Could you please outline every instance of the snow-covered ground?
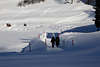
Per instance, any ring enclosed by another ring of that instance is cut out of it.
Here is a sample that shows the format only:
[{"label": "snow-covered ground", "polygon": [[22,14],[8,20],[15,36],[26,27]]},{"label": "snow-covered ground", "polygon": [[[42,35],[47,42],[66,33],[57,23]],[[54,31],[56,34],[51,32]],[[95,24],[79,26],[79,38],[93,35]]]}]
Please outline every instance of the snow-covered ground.
[{"label": "snow-covered ground", "polygon": [[[96,29],[94,25],[94,21],[91,20],[94,18],[94,10],[92,6],[84,4],[83,3],[76,0],[73,4],[63,4],[64,2],[64,0],[47,0],[43,3],[38,3],[31,5],[29,5],[25,7],[20,7],[22,8],[17,7],[17,2],[18,4],[19,0],[0,0],[0,67],[13,67],[11,66],[18,67],[52,67],[50,66],[57,67],[96,67],[94,66],[99,67],[100,65],[100,53],[99,55],[100,49],[99,43],[100,45],[100,32],[96,32]],[[51,32],[49,31],[59,32],[62,34],[60,35],[61,41],[60,48],[50,48],[46,47],[44,42],[43,42],[39,39],[39,35],[44,32]],[[32,48],[32,52],[29,52],[29,43],[31,44]],[[7,26],[6,28],[6,23],[10,23],[12,26],[8,28]],[[74,45],[72,47],[72,40],[74,41]],[[28,26],[24,26],[24,23],[28,24],[26,25]]]}]

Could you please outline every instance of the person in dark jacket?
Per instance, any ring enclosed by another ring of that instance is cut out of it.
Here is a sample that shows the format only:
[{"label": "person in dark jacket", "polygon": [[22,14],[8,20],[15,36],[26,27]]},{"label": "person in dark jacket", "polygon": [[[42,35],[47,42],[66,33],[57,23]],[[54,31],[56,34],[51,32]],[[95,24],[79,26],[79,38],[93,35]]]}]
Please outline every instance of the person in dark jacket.
[{"label": "person in dark jacket", "polygon": [[58,35],[56,38],[56,47],[58,47],[60,43],[60,40]]},{"label": "person in dark jacket", "polygon": [[54,35],[51,39],[52,47],[53,48],[54,48],[55,40]]}]

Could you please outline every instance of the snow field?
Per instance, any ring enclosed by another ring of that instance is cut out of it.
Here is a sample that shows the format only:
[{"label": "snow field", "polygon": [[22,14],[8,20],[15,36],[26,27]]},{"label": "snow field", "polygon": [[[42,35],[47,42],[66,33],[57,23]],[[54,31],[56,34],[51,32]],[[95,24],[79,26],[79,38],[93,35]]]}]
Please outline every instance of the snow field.
[{"label": "snow field", "polygon": [[[38,3],[33,5],[31,5],[24,7],[19,8],[15,6],[15,3],[19,1],[15,0],[17,1],[11,1],[9,0],[9,3],[8,3],[4,1],[1,2],[5,4],[0,4],[1,6],[5,6],[4,7],[0,7],[1,10],[0,15],[1,15],[0,20],[1,18],[0,23],[0,31],[3,32],[3,33],[8,31],[10,33],[10,32],[13,33],[14,36],[16,36],[16,37],[12,37],[11,34],[9,36],[9,40],[13,40],[11,39],[18,37],[19,38],[15,39],[17,43],[17,40],[20,44],[21,43],[19,39],[21,39],[21,37],[25,38],[27,42],[28,37],[30,39],[29,37],[32,36],[31,38],[32,40],[32,37],[38,37],[39,34],[43,32],[50,31],[56,31],[61,32],[72,29],[74,28],[83,26],[87,25],[91,25],[95,22],[92,21],[93,17],[89,17],[89,13],[90,14],[93,16],[94,13],[90,11],[94,11],[93,10],[92,6],[86,5],[80,2],[81,3],[67,4],[63,4],[59,1],[55,0],[57,1],[51,0],[46,0],[46,2],[39,4]],[[40,47],[37,44],[39,43],[34,44],[34,42],[32,42],[33,47],[33,51],[35,47]],[[10,23],[12,26],[10,27],[6,27],[6,23]],[[19,46],[21,47],[19,51],[18,49],[18,52],[22,50],[26,45],[24,46]],[[26,27],[22,25],[25,23],[28,25]],[[1,34],[1,36],[4,36],[4,34]],[[53,51],[50,49],[46,49],[51,51]],[[56,49],[57,50],[63,50],[61,49]],[[28,46],[29,41],[28,43],[26,43]],[[5,42],[0,42],[3,43]],[[12,44],[15,42],[11,43]],[[34,47],[35,44],[36,46]],[[10,6],[9,4],[10,2]],[[70,34],[69,32],[68,34]],[[26,49],[28,49],[27,47]],[[55,52],[55,48],[54,50]],[[61,3],[58,3],[59,2]],[[27,34],[24,34],[25,33]],[[18,34],[20,35],[17,35]],[[10,38],[11,37],[13,38]]]},{"label": "snow field", "polygon": [[[25,7],[20,7],[22,8],[17,7],[17,2],[18,4],[19,0],[0,0],[0,67],[13,67],[11,66],[18,67],[96,67],[100,66],[100,41],[100,32],[96,32],[96,29],[94,25],[94,21],[91,20],[94,18],[94,10],[91,6],[84,4],[81,1],[80,3],[74,2],[74,4],[63,4],[64,2],[64,0],[47,0],[43,3],[38,3],[31,5],[29,5]],[[49,32],[47,31],[61,32],[60,38],[61,40],[59,48],[49,48],[45,46],[44,42],[43,42],[39,39],[39,35],[44,32]],[[6,23],[10,23],[12,26],[7,28]],[[32,50],[30,53],[29,50],[29,43],[32,48]],[[24,23],[28,24],[27,25],[25,28]],[[72,47],[72,39],[74,44]],[[77,1],[79,0],[74,0]]]}]

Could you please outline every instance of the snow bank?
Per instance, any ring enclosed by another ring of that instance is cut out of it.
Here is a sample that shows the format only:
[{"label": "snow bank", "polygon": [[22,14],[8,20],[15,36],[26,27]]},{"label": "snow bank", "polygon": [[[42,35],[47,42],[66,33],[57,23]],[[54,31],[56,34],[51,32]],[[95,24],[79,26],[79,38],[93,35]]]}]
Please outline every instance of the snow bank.
[{"label": "snow bank", "polygon": [[[67,32],[61,36],[63,42],[60,43],[64,43],[62,45],[64,46],[64,50],[67,51],[63,53],[67,53],[69,55],[74,55],[78,56],[76,55],[87,56],[99,56],[100,54],[98,52],[100,51],[97,49],[100,49],[100,45],[99,47],[100,41],[99,43],[100,37],[99,36],[100,32],[88,33],[77,33],[79,32],[73,33],[67,33]],[[73,43],[72,45],[72,41],[73,39]]]},{"label": "snow bank", "polygon": [[[34,40],[33,38],[25,48],[24,47],[21,53],[26,53],[39,54],[46,52],[46,47],[44,43],[45,42],[43,42],[40,40],[36,38]],[[29,45],[30,47],[31,45],[31,53],[30,50]]]}]

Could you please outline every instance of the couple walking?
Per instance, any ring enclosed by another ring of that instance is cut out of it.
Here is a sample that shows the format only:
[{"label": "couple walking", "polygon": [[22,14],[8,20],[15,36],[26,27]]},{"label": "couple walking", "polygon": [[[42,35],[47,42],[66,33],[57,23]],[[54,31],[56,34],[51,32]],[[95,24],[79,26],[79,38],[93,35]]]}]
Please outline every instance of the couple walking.
[{"label": "couple walking", "polygon": [[55,43],[57,48],[58,47],[60,42],[60,40],[58,36],[55,38],[54,36],[51,38],[52,48],[54,48]]}]

